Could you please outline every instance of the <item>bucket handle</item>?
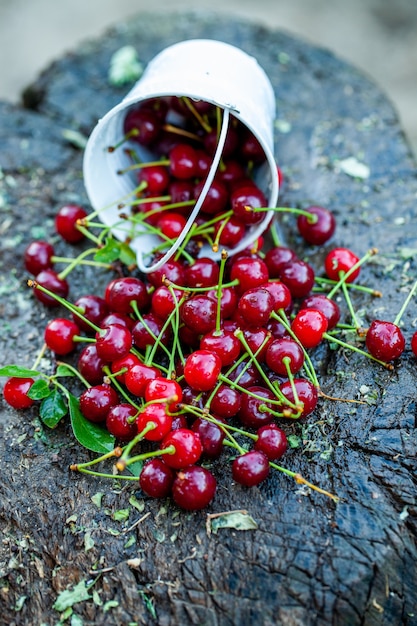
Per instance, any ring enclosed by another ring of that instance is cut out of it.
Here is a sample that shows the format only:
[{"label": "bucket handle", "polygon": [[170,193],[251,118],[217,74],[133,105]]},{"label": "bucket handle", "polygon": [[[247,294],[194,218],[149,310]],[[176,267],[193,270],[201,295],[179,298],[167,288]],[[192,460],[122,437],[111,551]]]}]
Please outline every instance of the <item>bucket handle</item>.
[{"label": "bucket handle", "polygon": [[223,108],[224,113],[218,142],[214,156],[204,185],[195,205],[181,233],[177,238],[171,247],[160,259],[150,266],[145,266],[142,250],[137,250],[137,264],[139,269],[144,273],[150,273],[157,270],[168,261],[169,261],[181,245],[191,228],[198,214],[212,183],[218,167],[226,138],[230,115],[229,108]]}]

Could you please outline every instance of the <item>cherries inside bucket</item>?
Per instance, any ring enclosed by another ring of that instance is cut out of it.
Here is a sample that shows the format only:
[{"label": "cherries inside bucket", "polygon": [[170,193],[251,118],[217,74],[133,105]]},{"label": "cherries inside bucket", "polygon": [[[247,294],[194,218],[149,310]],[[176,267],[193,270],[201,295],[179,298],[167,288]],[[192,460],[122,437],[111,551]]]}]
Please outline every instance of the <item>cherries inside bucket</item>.
[{"label": "cherries inside bucket", "polygon": [[[110,155],[123,150],[130,163],[117,174],[136,180],[133,192],[118,201],[118,220],[127,225],[124,237],[114,237],[112,228],[96,218],[98,213],[72,203],[58,209],[54,230],[76,253],[71,257],[58,255],[50,242],[38,240],[28,243],[22,262],[31,277],[28,281],[38,305],[50,312],[39,354],[32,368],[13,363],[0,369],[0,375],[7,378],[3,391],[4,399],[13,409],[37,411],[44,426],[54,428],[69,419],[74,437],[88,452],[88,460],[71,464],[72,471],[137,483],[146,498],[172,498],[176,505],[187,510],[203,509],[214,501],[218,479],[227,472],[238,488],[256,487],[267,480],[272,470],[282,472],[299,484],[337,501],[337,494],[329,493],[326,485],[313,484],[293,470],[288,450],[293,446],[295,425],[308,419],[323,402],[333,402],[321,388],[315,365],[316,348],[324,345],[356,351],[377,367],[392,369],[408,345],[417,356],[417,334],[404,333],[400,321],[417,288],[414,284],[395,320],[375,320],[364,329],[350,295],[359,289],[366,298],[382,297],[374,288],[359,284],[362,266],[378,253],[373,248],[360,257],[350,249],[331,246],[337,223],[330,209],[323,207],[271,207],[256,177],[265,160],[265,154],[256,138],[235,118],[231,116],[216,172],[197,216],[173,254],[152,271],[140,272],[130,245],[141,229],[157,238],[158,244],[148,253],[150,265],[158,262],[180,237],[205,184],[216,148],[222,122],[222,111],[207,102],[173,97],[152,100],[127,112],[121,142],[107,147]],[[325,256],[324,263],[308,262],[281,241],[276,225],[283,212],[306,246]],[[86,292],[71,300],[70,273],[81,273],[85,265],[97,272],[97,284],[107,283],[101,290],[90,282]],[[266,215],[273,219],[266,234],[235,255],[228,254]],[[46,354],[52,358],[51,372],[41,369]],[[142,160],[143,147],[157,157],[154,161]]]}]

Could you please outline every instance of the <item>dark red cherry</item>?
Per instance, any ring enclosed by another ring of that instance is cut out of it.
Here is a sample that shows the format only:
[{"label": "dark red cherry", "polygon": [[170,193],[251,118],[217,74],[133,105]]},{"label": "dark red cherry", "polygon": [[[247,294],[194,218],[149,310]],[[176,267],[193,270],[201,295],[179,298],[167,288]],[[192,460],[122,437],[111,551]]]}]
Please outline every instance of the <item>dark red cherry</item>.
[{"label": "dark red cherry", "polygon": [[302,298],[307,296],[314,286],[315,274],[311,265],[304,261],[296,259],[282,266],[279,271],[279,278],[289,289],[293,298]]},{"label": "dark red cherry", "polygon": [[207,257],[203,257],[196,259],[194,263],[186,268],[186,285],[193,288],[210,287],[217,285],[219,276],[219,266],[214,260]]},{"label": "dark red cherry", "polygon": [[184,510],[199,510],[208,506],[214,497],[216,489],[216,481],[212,473],[207,469],[203,467],[194,465],[186,468],[178,472],[176,477],[172,486],[172,496],[175,503]]},{"label": "dark red cherry", "polygon": [[168,187],[170,180],[168,169],[164,166],[160,165],[149,166],[140,168],[137,177],[139,184],[144,183],[146,184],[146,189],[149,194],[155,196],[159,196],[164,194]]},{"label": "dark red cherry", "polygon": [[161,123],[157,114],[152,110],[144,108],[131,108],[125,116],[124,125],[124,133],[129,135],[130,139],[142,145],[148,146],[158,138],[161,128]]},{"label": "dark red cherry", "polygon": [[87,344],[83,349],[78,359],[77,368],[82,376],[83,376],[90,385],[97,385],[102,383],[104,374],[103,372],[103,368],[107,363],[98,356],[96,345],[92,343],[93,344]]},{"label": "dark red cherry", "polygon": [[96,333],[96,344],[98,356],[105,361],[108,362],[121,358],[129,352],[132,346],[132,334],[126,327],[117,324],[113,324],[108,326]]},{"label": "dark red cherry", "polygon": [[126,403],[121,404],[117,404],[109,409],[106,419],[106,428],[116,439],[122,443],[127,442],[134,438],[137,433],[137,427],[136,422],[132,421],[138,410],[130,404]]},{"label": "dark red cherry", "polygon": [[271,342],[267,349],[265,359],[268,366],[271,370],[280,376],[284,377],[288,377],[288,371],[294,375],[300,370],[304,363],[304,352],[298,343],[294,340],[290,338],[281,338]]},{"label": "dark red cherry", "polygon": [[297,255],[292,249],[282,246],[277,246],[267,251],[264,260],[269,272],[270,278],[279,278],[281,268],[285,265],[292,262],[297,259]]},{"label": "dark red cherry", "polygon": [[259,484],[267,478],[270,470],[269,461],[266,455],[262,452],[258,450],[252,450],[234,459],[232,466],[232,472],[233,480],[247,487],[255,486]]},{"label": "dark red cherry", "polygon": [[225,437],[225,433],[218,425],[203,418],[197,418],[192,425],[191,429],[195,432],[199,434],[203,449],[203,457],[210,459],[215,459],[219,457],[223,449],[223,441]]},{"label": "dark red cherry", "polygon": [[[328,253],[324,262],[325,270],[328,277],[333,280],[338,281],[343,274],[351,270],[351,268],[358,263],[359,259],[352,251],[346,248],[335,248]],[[360,272],[360,267],[357,267],[349,276],[346,280],[347,283],[353,282],[358,276]]]},{"label": "dark red cherry", "polygon": [[80,397],[80,409],[85,418],[93,422],[101,422],[105,421],[110,408],[118,403],[118,396],[115,390],[110,385],[102,384],[101,385],[93,386],[83,392]]},{"label": "dark red cherry", "polygon": [[236,361],[240,354],[241,346],[239,339],[232,333],[224,330],[217,331],[213,330],[203,336],[200,342],[200,348],[203,350],[207,350],[215,353],[220,357],[223,367],[230,365]]},{"label": "dark red cherry", "polygon": [[276,400],[274,394],[268,389],[262,386],[257,385],[246,388],[248,393],[243,393],[241,399],[241,405],[238,416],[243,425],[248,428],[258,428],[271,422],[274,418],[273,412],[271,413],[272,406],[267,400]]},{"label": "dark red cherry", "polygon": [[265,196],[261,190],[255,186],[245,186],[234,189],[230,196],[230,203],[235,217],[245,224],[250,225],[256,224],[263,220],[266,214],[262,211],[256,212],[251,209],[263,208],[267,207],[267,201]]},{"label": "dark red cherry", "polygon": [[[67,281],[59,276],[56,272],[51,269],[44,269],[35,277],[35,282],[49,290],[51,292],[62,298],[67,298],[69,291],[69,286]],[[47,294],[35,287],[34,292],[35,297],[46,306],[51,307],[59,306],[59,302],[54,297]]]},{"label": "dark red cherry", "polygon": [[332,213],[326,208],[319,206],[311,206],[306,209],[311,215],[311,217],[300,215],[297,220],[297,226],[301,235],[306,242],[313,245],[322,245],[328,241],[333,236],[336,226],[336,221]]},{"label": "dark red cherry", "polygon": [[130,276],[112,280],[108,285],[105,291],[105,300],[111,311],[126,314],[132,313],[134,310],[132,303],[137,307],[139,311],[143,311],[149,303],[149,297],[145,283],[141,280],[135,277]]},{"label": "dark red cherry", "polygon": [[274,461],[280,459],[286,451],[288,447],[288,441],[285,432],[275,424],[272,423],[260,428],[257,432],[258,438],[255,444],[255,449],[264,453],[270,461]]},{"label": "dark red cherry", "polygon": [[[300,406],[300,411],[290,408],[288,410],[292,418],[304,418],[310,414],[316,407],[318,399],[318,394],[317,389],[309,380],[298,378],[293,381],[296,390],[297,396]],[[284,395],[291,403],[295,404],[295,398],[293,388],[293,386],[290,381],[286,381],[279,386]]]},{"label": "dark red cherry", "polygon": [[15,409],[19,410],[28,408],[34,404],[34,400],[29,397],[28,393],[34,382],[35,382],[33,378],[22,378],[12,377],[7,380],[3,389],[3,395],[6,402]]},{"label": "dark red cherry", "polygon": [[50,243],[37,240],[30,243],[27,247],[24,253],[24,264],[27,271],[34,275],[38,274],[43,270],[52,268],[53,264],[54,248]]},{"label": "dark red cherry", "polygon": [[374,320],[371,324],[366,335],[366,346],[371,355],[380,360],[387,362],[398,359],[405,349],[405,341],[403,333],[397,325],[390,322],[379,320]]},{"label": "dark red cherry", "polygon": [[247,324],[254,326],[261,326],[267,323],[274,309],[274,299],[270,292],[260,287],[255,287],[244,292],[239,299],[237,310]]},{"label": "dark red cherry", "polygon": [[[205,196],[201,206],[201,211],[209,215],[220,213],[225,209],[229,198],[228,192],[225,186],[218,180],[214,179],[211,184]],[[196,201],[199,198],[205,184],[204,179],[196,184],[194,191],[194,197]]]},{"label": "dark red cherry", "polygon": [[197,174],[197,165],[198,159],[196,151],[193,147],[187,144],[181,143],[172,148],[169,154],[170,166],[169,166],[171,175],[175,178],[183,180],[194,178]]},{"label": "dark red cherry", "polygon": [[303,300],[301,304],[301,309],[306,309],[310,308],[318,310],[326,317],[328,324],[328,330],[332,330],[337,324],[340,318],[340,310],[338,304],[334,300],[330,299],[324,294],[312,294]]},{"label": "dark red cherry", "polygon": [[66,241],[70,243],[76,243],[80,241],[84,238],[84,234],[77,229],[77,222],[84,220],[87,216],[86,211],[78,205],[73,204],[69,204],[60,208],[55,219],[55,227],[58,234]]},{"label": "dark red cherry", "polygon": [[215,328],[217,308],[216,303],[211,299],[204,295],[195,295],[184,302],[180,308],[180,313],[181,319],[189,329],[198,334],[206,334]]},{"label": "dark red cherry", "polygon": [[215,415],[227,419],[233,417],[238,413],[241,403],[241,393],[235,389],[225,384],[221,384],[216,391],[211,400],[210,409]]},{"label": "dark red cherry", "polygon": [[93,294],[87,294],[79,297],[73,304],[80,310],[81,317],[75,313],[72,314],[74,322],[78,325],[80,329],[86,332],[92,332],[92,328],[82,317],[87,319],[95,325],[99,326],[103,320],[108,314],[108,307],[105,299]]},{"label": "dark red cherry", "polygon": [[231,280],[238,280],[239,284],[235,287],[239,294],[241,294],[250,289],[261,286],[263,283],[267,282],[269,278],[268,269],[265,263],[261,258],[254,256],[242,256],[233,262],[230,273]]},{"label": "dark red cherry", "polygon": [[162,459],[154,458],[146,462],[141,472],[139,479],[139,484],[143,492],[147,495],[154,498],[164,498],[170,495],[173,482],[175,476],[173,470],[164,463]]}]

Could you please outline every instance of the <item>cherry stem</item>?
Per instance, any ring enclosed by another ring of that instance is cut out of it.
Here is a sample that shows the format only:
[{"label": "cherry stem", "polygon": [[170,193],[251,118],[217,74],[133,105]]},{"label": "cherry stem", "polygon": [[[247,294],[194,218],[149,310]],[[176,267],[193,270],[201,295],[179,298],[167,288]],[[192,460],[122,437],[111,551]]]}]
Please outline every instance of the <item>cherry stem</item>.
[{"label": "cherry stem", "polygon": [[227,262],[228,255],[226,250],[222,250],[220,262],[219,267],[219,275],[216,293],[217,300],[216,317],[216,321],[215,332],[220,335],[221,329],[221,310],[223,287],[223,282],[226,262]]},{"label": "cherry stem", "polygon": [[[371,294],[376,297],[382,297],[382,292],[366,286],[354,283],[346,283],[347,288],[356,290]],[[335,286],[338,282],[331,279],[316,276],[315,281],[319,284],[330,285]],[[332,296],[329,296],[330,291],[327,295],[328,298],[332,298]],[[322,288],[317,288],[322,292]],[[317,291],[314,288],[313,291]]]},{"label": "cherry stem", "polygon": [[171,124],[164,124],[161,128],[165,131],[185,137],[191,139],[200,143],[202,142],[202,140],[200,136],[196,134],[186,130],[178,127]]},{"label": "cherry stem", "polygon": [[340,498],[304,479],[300,474],[287,469],[273,462],[270,462],[270,466],[279,471],[282,472],[295,479],[298,484],[303,484],[316,491],[330,498],[335,502],[339,502]]},{"label": "cherry stem", "polygon": [[122,448],[117,446],[110,452],[106,453],[101,456],[89,461],[79,464],[74,464],[70,466],[70,470],[80,470],[84,468],[90,467],[101,462],[110,458],[116,457],[120,457],[122,453]]},{"label": "cherry stem", "polygon": [[[154,341],[154,345],[160,346],[170,358],[171,354],[167,348],[162,342],[163,333],[166,327],[167,323],[166,321],[158,336],[155,334],[146,322],[139,310],[136,301],[131,301],[131,306],[137,318],[143,325],[146,330]],[[146,360],[145,365],[149,365],[151,361],[148,356]]]},{"label": "cherry stem", "polygon": [[324,332],[323,337],[329,341],[337,344],[343,347],[358,353],[378,363],[383,366],[387,369],[392,371],[394,368],[392,364],[383,361],[376,358],[369,353],[351,344],[349,344],[341,340],[334,335]]},{"label": "cherry stem", "polygon": [[117,470],[118,468],[121,472],[126,466],[128,457],[131,451],[138,443],[142,441],[145,435],[150,431],[156,429],[156,424],[150,420],[147,424],[142,431],[135,436],[124,448],[119,460],[121,464],[120,468],[116,463]]},{"label": "cherry stem", "polygon": [[118,480],[120,479],[125,480],[136,481],[136,483],[138,479],[136,476],[132,476],[119,474],[111,474],[98,472],[82,468],[76,468],[80,472],[86,474],[95,476],[103,478],[109,478],[114,480]]},{"label": "cherry stem", "polygon": [[398,326],[403,315],[415,292],[417,288],[417,280],[414,284],[407,297],[403,304],[394,321],[394,325]]},{"label": "cherry stem", "polygon": [[260,207],[252,208],[254,207],[249,207],[250,212],[263,212],[272,211],[276,213],[288,213],[300,215],[307,217],[310,224],[315,224],[319,220],[317,215],[306,210],[296,208],[292,207]]},{"label": "cherry stem", "polygon": [[97,326],[87,318],[80,313],[79,308],[74,305],[38,283],[34,280],[30,279],[27,282],[28,286],[37,289],[41,291],[55,300],[60,304],[66,308],[71,312],[75,314],[91,327],[95,332],[99,332],[103,330]]},{"label": "cherry stem", "polygon": [[127,167],[123,169],[117,170],[117,174],[121,175],[130,171],[139,169],[161,165],[166,166],[170,165],[170,159],[162,159],[157,161],[150,161],[138,163],[134,163]]},{"label": "cherry stem", "polygon": [[207,132],[205,133],[210,133],[212,129],[211,128],[211,127],[204,119],[197,110],[189,97],[183,96],[181,99],[197,120],[205,131]]},{"label": "cherry stem", "polygon": [[[359,331],[360,327],[351,299],[345,282],[342,282],[341,285],[344,297],[349,311],[351,316],[352,322],[356,330]],[[344,273],[345,272],[340,272],[341,278]]]},{"label": "cherry stem", "polygon": [[113,384],[126,401],[138,411],[142,410],[128,395],[117,379],[117,375],[112,373],[108,365],[103,367],[103,371]]},{"label": "cherry stem", "polygon": [[339,281],[335,284],[331,290],[327,295],[331,299],[338,290],[347,280],[352,274],[373,256],[378,253],[378,248],[372,248],[360,259],[345,273],[340,272],[340,277]]},{"label": "cherry stem", "polygon": [[[85,385],[87,389],[91,387],[90,383],[84,378],[77,368],[74,367],[68,363],[64,362],[57,361],[57,366],[61,365],[68,369],[70,371]],[[51,379],[55,379],[56,377],[60,377],[56,374],[51,377]]]},{"label": "cherry stem", "polygon": [[282,244],[279,236],[276,222],[275,217],[271,223],[271,225],[269,231],[271,235],[273,243],[275,247],[280,247]]},{"label": "cherry stem", "polygon": [[174,445],[167,446],[168,447],[145,453],[132,457],[126,462],[126,467],[136,462],[140,461],[144,461],[150,458],[161,456],[168,454],[170,455],[175,454],[176,450]]},{"label": "cherry stem", "polygon": [[33,370],[37,370],[37,366],[38,367],[48,348],[46,344],[47,343],[44,343],[39,351],[37,356],[33,364],[32,368]]}]

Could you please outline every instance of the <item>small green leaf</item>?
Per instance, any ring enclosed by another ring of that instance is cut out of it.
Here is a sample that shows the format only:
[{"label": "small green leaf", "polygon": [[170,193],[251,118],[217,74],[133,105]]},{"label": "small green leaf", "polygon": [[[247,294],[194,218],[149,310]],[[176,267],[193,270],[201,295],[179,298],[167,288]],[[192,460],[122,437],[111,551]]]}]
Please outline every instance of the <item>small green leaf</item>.
[{"label": "small green leaf", "polygon": [[86,552],[94,547],[95,543],[89,531],[87,531],[84,536],[84,546],[85,552]]},{"label": "small green leaf", "polygon": [[215,535],[219,529],[224,528],[232,528],[236,530],[254,530],[258,528],[256,521],[249,514],[239,511],[230,511],[211,519],[211,530]]},{"label": "small green leaf", "polygon": [[135,495],[132,495],[129,499],[129,503],[140,512],[141,512],[144,510],[145,506],[145,504],[143,500],[138,500]]},{"label": "small green leaf", "polygon": [[70,129],[64,129],[62,132],[62,137],[75,147],[83,150],[86,146],[88,138],[80,132],[76,130]]},{"label": "small green leaf", "polygon": [[120,48],[113,54],[110,60],[110,66],[108,76],[109,83],[114,86],[121,86],[139,79],[143,72],[143,67],[138,58],[137,52],[133,46],[128,45]]},{"label": "small green leaf", "polygon": [[22,609],[27,597],[26,595],[22,595],[16,600],[15,607],[15,611],[18,612]]},{"label": "small green leaf", "polygon": [[141,461],[135,461],[135,462],[128,465],[126,469],[134,476],[139,477],[140,474],[143,467],[143,462]]},{"label": "small green leaf", "polygon": [[27,393],[30,398],[34,400],[41,400],[48,397],[51,393],[48,383],[42,379],[37,379],[32,385]]},{"label": "small green leaf", "polygon": [[43,423],[48,427],[52,429],[56,427],[59,422],[68,412],[68,408],[64,398],[60,391],[55,388],[50,394],[50,395],[43,400],[40,406],[40,417]]},{"label": "small green leaf", "polygon": [[90,599],[91,595],[89,594],[89,590],[87,586],[86,581],[82,580],[71,589],[67,589],[61,592],[58,596],[53,606],[56,611],[61,612],[72,606],[77,603]]},{"label": "small green leaf", "polygon": [[111,263],[119,259],[120,255],[120,243],[111,237],[108,237],[105,242],[105,245],[96,252],[94,256],[94,261],[104,263]]},{"label": "small green leaf", "polygon": [[129,518],[130,512],[130,508],[125,508],[127,509],[121,509],[116,511],[112,514],[112,518],[116,521],[125,521]]},{"label": "small green leaf", "polygon": [[120,244],[120,248],[119,259],[121,262],[127,266],[129,266],[136,263],[136,256],[131,247],[126,244],[127,243],[121,242]]},{"label": "small green leaf", "polygon": [[27,369],[19,366],[11,364],[0,368],[0,376],[23,378],[31,377],[40,375],[40,373],[36,370]]},{"label": "small green leaf", "polygon": [[103,611],[104,613],[108,612],[111,608],[115,608],[115,607],[119,606],[119,602],[115,600],[108,600],[103,606]]},{"label": "small green leaf", "polygon": [[98,509],[100,509],[102,504],[102,500],[105,494],[102,492],[98,492],[92,496],[91,497],[92,502],[93,502]]},{"label": "small green leaf", "polygon": [[292,434],[287,436],[287,441],[290,448],[297,448],[301,446],[301,440],[299,436]]},{"label": "small green leaf", "polygon": [[112,451],[115,445],[115,438],[110,433],[100,426],[87,420],[82,414],[79,408],[79,402],[77,398],[69,393],[69,410],[73,432],[78,442],[84,447],[90,450],[101,454]]},{"label": "small green leaf", "polygon": [[56,377],[74,377],[74,372],[68,367],[64,364],[60,364],[57,368],[56,373]]}]

